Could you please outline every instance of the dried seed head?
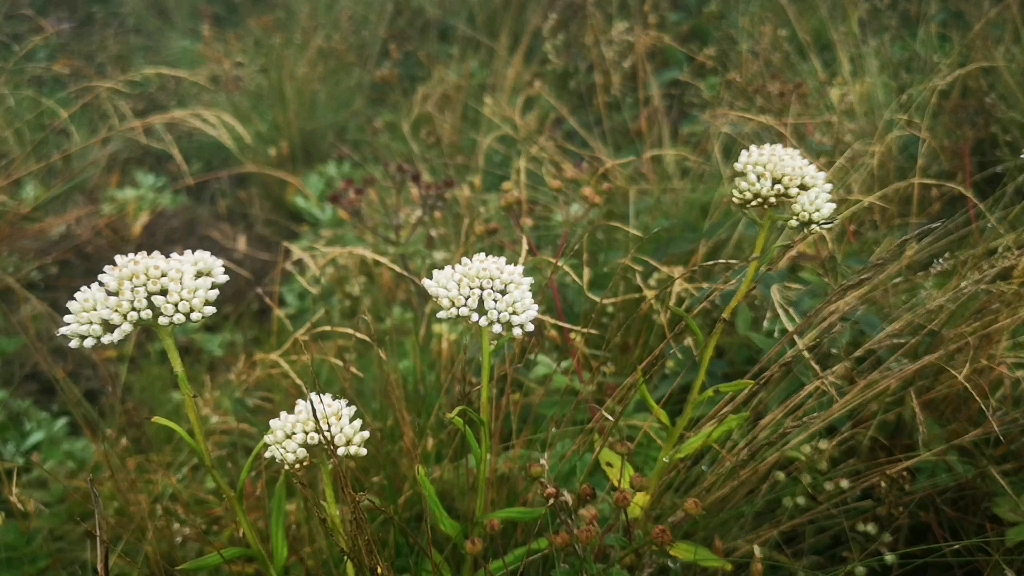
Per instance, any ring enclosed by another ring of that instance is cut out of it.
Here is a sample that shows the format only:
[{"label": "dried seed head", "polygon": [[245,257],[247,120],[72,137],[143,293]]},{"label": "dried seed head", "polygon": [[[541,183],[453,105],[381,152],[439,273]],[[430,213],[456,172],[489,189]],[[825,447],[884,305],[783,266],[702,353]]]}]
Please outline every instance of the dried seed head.
[{"label": "dried seed head", "polygon": [[661,525],[657,525],[652,529],[651,536],[651,540],[656,546],[663,547],[670,546],[673,542],[673,537],[668,527]]},{"label": "dried seed head", "polygon": [[549,503],[553,501],[557,498],[559,492],[557,488],[553,486],[549,486],[544,489],[543,494],[544,499],[548,501]]},{"label": "dried seed head", "polygon": [[568,547],[571,543],[571,536],[565,532],[559,532],[551,536],[551,545],[556,549],[563,549]]},{"label": "dried seed head", "polygon": [[713,553],[720,558],[725,558],[724,543],[720,537],[716,534],[714,538],[713,547]]},{"label": "dried seed head", "polygon": [[631,477],[630,481],[630,485],[633,490],[638,491],[643,491],[646,487],[646,481],[644,477],[638,473],[636,473]]},{"label": "dried seed head", "polygon": [[467,555],[472,556],[478,556],[483,553],[484,543],[480,538],[476,537],[472,537],[465,542],[465,551]]},{"label": "dried seed head", "polygon": [[588,483],[584,483],[580,488],[578,494],[578,499],[581,504],[585,504],[593,500],[596,496],[596,491],[594,487]]},{"label": "dried seed head", "polygon": [[702,504],[698,499],[694,498],[688,498],[685,502],[683,506],[684,511],[689,515],[693,517],[699,517],[703,512],[703,508]]},{"label": "dried seed head", "polygon": [[491,535],[495,535],[499,533],[501,529],[501,522],[496,519],[489,519],[485,524],[485,530],[487,534]]},{"label": "dried seed head", "polygon": [[586,506],[579,510],[578,515],[581,521],[585,524],[597,524],[599,519],[599,513],[595,507],[591,506]]},{"label": "dried seed head", "polygon": [[585,547],[597,540],[600,534],[600,531],[598,527],[594,525],[587,525],[576,529],[576,536],[581,546]]},{"label": "dried seed head", "polygon": [[613,498],[613,502],[615,506],[621,509],[625,509],[629,507],[632,502],[633,498],[632,493],[626,490],[618,490]]}]

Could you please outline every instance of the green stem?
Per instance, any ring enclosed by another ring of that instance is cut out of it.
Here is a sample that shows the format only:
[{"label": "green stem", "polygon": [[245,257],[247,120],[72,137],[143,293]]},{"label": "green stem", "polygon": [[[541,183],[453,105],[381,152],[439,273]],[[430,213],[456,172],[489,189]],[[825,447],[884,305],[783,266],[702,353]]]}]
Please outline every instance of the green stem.
[{"label": "green stem", "polygon": [[654,502],[658,495],[659,486],[672,461],[671,455],[676,451],[680,439],[691,423],[699,396],[707,377],[707,371],[714,356],[719,338],[735,310],[751,289],[761,265],[761,258],[771,231],[773,222],[769,217],[762,224],[751,257],[751,261],[741,284],[718,320],[702,351],[698,372],[690,388],[683,414],[676,420],[663,445],[654,472],[651,477],[650,484],[651,501],[647,505],[646,510],[652,509]]},{"label": "green stem", "polygon": [[[321,474],[321,482],[323,486],[325,498],[328,522],[337,542],[347,556],[349,554],[344,525],[341,518],[333,485],[333,477],[330,471],[330,463],[324,459],[319,462]],[[347,574],[354,574],[353,564],[346,557],[345,564]]]},{"label": "green stem", "polygon": [[[474,526],[470,534],[474,536],[479,534],[481,527],[480,522],[486,511],[486,506],[489,470],[489,460],[491,452],[491,431],[492,409],[491,390],[492,354],[491,331],[487,328],[481,328],[482,345],[481,389],[480,402],[481,434],[480,447],[481,458],[477,465],[477,489],[474,519]],[[473,574],[473,558],[467,554],[462,572],[467,576]]]},{"label": "green stem", "polygon": [[199,415],[195,400],[196,396],[190,385],[174,339],[172,327],[156,327],[157,332],[174,371],[192,429],[195,442],[199,448],[202,462],[225,499],[230,502],[234,513],[242,529],[245,538],[250,547],[257,555],[257,559],[269,576],[277,576],[273,566],[251,523],[246,514],[241,501],[215,468]]}]

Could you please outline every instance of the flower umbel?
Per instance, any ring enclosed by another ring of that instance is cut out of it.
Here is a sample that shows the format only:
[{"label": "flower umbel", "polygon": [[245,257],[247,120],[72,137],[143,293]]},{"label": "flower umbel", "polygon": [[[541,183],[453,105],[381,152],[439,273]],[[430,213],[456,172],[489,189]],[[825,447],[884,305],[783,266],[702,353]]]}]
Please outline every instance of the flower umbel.
[{"label": "flower umbel", "polygon": [[70,338],[69,346],[91,348],[98,343],[109,344],[118,342],[132,332],[138,323],[155,320],[161,326],[199,321],[217,312],[212,304],[220,294],[217,288],[228,280],[222,260],[203,250],[187,250],[182,254],[163,255],[158,251],[133,253],[115,256],[115,264],[106,266],[95,282],[78,290],[73,300],[66,303],[69,313],[63,317],[65,324],[56,334]]},{"label": "flower umbel", "polygon": [[478,253],[471,258],[462,258],[461,263],[438,270],[434,270],[430,279],[424,278],[422,284],[443,309],[436,316],[442,319],[464,317],[498,335],[509,331],[516,338],[534,330],[533,320],[538,316],[538,305],[534,302],[530,288],[534,278],[523,275],[523,266],[508,264],[505,258]]},{"label": "flower umbel", "polygon": [[286,469],[301,467],[309,463],[308,446],[323,445],[334,450],[338,456],[364,457],[368,451],[362,446],[371,434],[361,429],[362,419],[352,419],[357,409],[344,399],[336,399],[330,394],[311,393],[308,399],[297,399],[293,413],[282,412],[269,423],[270,429],[264,438],[268,448],[264,454],[264,458],[272,458],[283,463]]},{"label": "flower umbel", "polygon": [[802,226],[811,233],[830,227],[833,222],[833,213],[836,207],[831,195],[833,185],[827,182],[827,175],[802,155],[801,151],[779,144],[753,145],[741,152],[733,169],[743,174],[734,180],[732,199],[734,203],[745,208],[767,208],[790,203],[791,213],[786,215],[790,228]]}]

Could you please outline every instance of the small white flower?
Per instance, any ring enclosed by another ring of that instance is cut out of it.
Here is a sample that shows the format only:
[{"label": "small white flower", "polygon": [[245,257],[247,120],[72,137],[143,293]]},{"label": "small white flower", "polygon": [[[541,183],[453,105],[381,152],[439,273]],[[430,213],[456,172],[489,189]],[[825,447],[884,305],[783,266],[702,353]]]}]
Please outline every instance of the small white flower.
[{"label": "small white flower", "polygon": [[533,320],[537,317],[539,308],[533,299],[530,288],[534,279],[523,274],[523,266],[508,264],[505,258],[478,253],[471,258],[463,258],[460,263],[433,271],[430,279],[424,278],[421,283],[431,296],[442,308],[436,315],[438,319],[451,319],[463,316],[483,328],[489,328],[495,334],[510,332],[516,338],[534,330]]},{"label": "small white flower", "polygon": [[284,463],[286,468],[301,467],[309,463],[308,446],[324,445],[340,456],[362,457],[367,455],[367,451],[363,445],[370,436],[370,431],[361,430],[362,420],[353,418],[357,408],[344,399],[336,399],[330,394],[311,393],[309,399],[297,399],[293,413],[281,412],[278,418],[272,419],[264,439],[268,446],[264,456]]},{"label": "small white flower", "polygon": [[69,313],[63,317],[65,325],[57,331],[57,335],[69,337],[69,347],[92,347],[98,342],[104,344],[117,343],[133,331],[135,322],[155,320],[161,326],[199,321],[217,311],[211,304],[220,293],[215,288],[228,280],[222,260],[205,251],[186,251],[182,254],[163,255],[159,252],[141,252],[115,256],[113,265],[107,265],[97,277],[97,282],[79,289],[67,306]]},{"label": "small white flower", "polygon": [[786,204],[791,205],[791,213],[787,215],[789,227],[803,226],[805,230],[813,233],[829,227],[833,222],[833,213],[836,207],[831,195],[833,185],[827,182],[827,175],[807,159],[799,150],[778,144],[752,145],[743,150],[733,168],[741,174],[735,178],[732,199],[735,204],[745,208],[766,208]]}]

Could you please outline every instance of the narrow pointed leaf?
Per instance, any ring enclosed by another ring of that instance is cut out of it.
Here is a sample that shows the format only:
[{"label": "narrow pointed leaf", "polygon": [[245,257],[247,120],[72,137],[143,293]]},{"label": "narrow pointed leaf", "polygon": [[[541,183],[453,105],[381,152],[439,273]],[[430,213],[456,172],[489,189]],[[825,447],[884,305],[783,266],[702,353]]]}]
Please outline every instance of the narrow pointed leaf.
[{"label": "narrow pointed leaf", "polygon": [[425,469],[418,464],[415,471],[424,496],[427,502],[428,510],[438,526],[445,534],[454,539],[459,537],[462,531],[461,526],[454,520],[450,517],[437,497],[436,492],[426,473]]},{"label": "narrow pointed leaf", "polygon": [[695,453],[708,444],[712,444],[719,441],[749,419],[749,413],[742,413],[728,416],[720,423],[707,426],[683,443],[673,456],[676,459],[684,458]]},{"label": "narrow pointed leaf", "polygon": [[546,511],[546,508],[516,507],[512,507],[492,512],[483,517],[484,521],[493,519],[501,521],[515,522],[518,523],[533,522],[542,518]]},{"label": "narrow pointed leaf", "polygon": [[240,474],[236,490],[236,495],[239,500],[242,500],[246,481],[250,475],[260,454],[262,453],[265,446],[265,440],[261,439],[250,455]]},{"label": "narrow pointed leaf", "polygon": [[220,566],[224,564],[238,559],[255,557],[254,552],[248,548],[234,547],[229,547],[187,562],[175,568],[175,570],[182,571],[191,571],[206,570]]},{"label": "narrow pointed leaf", "polygon": [[463,419],[458,416],[454,412],[445,416],[456,427],[464,434],[470,446],[474,461],[478,466],[481,461],[480,450],[478,442],[475,436]]},{"label": "narrow pointed leaf", "polygon": [[271,531],[271,544],[274,567],[277,573],[283,573],[288,558],[288,544],[286,532],[286,505],[287,489],[283,473],[277,483],[271,501],[270,527]]},{"label": "narrow pointed leaf", "polygon": [[519,574],[523,563],[544,553],[549,548],[549,541],[545,538],[541,538],[524,546],[514,549],[501,558],[490,562],[487,567],[476,572],[476,576],[501,576],[507,574]]},{"label": "narrow pointed leaf", "polygon": [[703,402],[717,395],[722,395],[731,393],[740,392],[756,384],[754,380],[737,380],[732,382],[727,383],[712,387],[704,391],[698,398],[698,402]]},{"label": "narrow pointed leaf", "polygon": [[171,421],[161,417],[154,417],[150,420],[157,424],[167,427],[175,432],[185,441],[195,454],[201,458],[201,453],[197,445],[190,435],[179,425]]},{"label": "narrow pointed leaf", "polygon": [[705,338],[701,330],[692,317],[680,308],[670,305],[669,308],[672,312],[683,318],[692,334],[696,340],[698,350],[704,348]]},{"label": "narrow pointed leaf", "polygon": [[1024,523],[1006,530],[1006,545],[1011,547],[1024,542]]},{"label": "narrow pointed leaf", "polygon": [[667,428],[671,428],[671,420],[667,414],[657,403],[653,398],[650,393],[643,378],[642,374],[638,372],[638,376],[640,380],[640,385],[637,391],[651,413],[657,420]]},{"label": "narrow pointed leaf", "polygon": [[701,567],[730,571],[734,568],[729,562],[717,556],[709,549],[689,541],[678,541],[669,548],[668,553],[672,556],[685,562],[695,564]]}]

